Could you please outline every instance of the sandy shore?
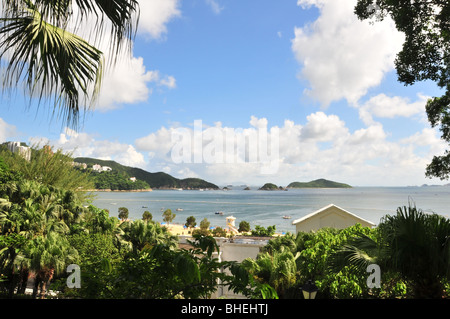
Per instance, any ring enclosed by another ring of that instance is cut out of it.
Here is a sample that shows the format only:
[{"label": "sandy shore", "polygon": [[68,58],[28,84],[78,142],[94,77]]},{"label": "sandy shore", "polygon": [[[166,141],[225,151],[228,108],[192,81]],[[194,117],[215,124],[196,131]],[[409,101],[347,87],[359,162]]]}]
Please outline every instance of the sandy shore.
[{"label": "sandy shore", "polygon": [[164,224],[166,225],[160,225],[167,228],[168,228],[168,230],[171,234],[176,235],[188,235],[189,230],[188,228],[184,228],[184,225],[174,224],[168,224],[170,225]]}]

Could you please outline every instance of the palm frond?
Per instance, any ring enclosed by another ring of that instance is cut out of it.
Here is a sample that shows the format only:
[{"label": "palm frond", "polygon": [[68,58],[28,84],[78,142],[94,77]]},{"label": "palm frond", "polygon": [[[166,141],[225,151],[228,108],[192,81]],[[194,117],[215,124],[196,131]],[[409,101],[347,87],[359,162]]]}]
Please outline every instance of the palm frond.
[{"label": "palm frond", "polygon": [[365,271],[368,265],[378,263],[380,260],[380,253],[379,248],[376,242],[371,238],[364,235],[360,235],[362,236],[351,239],[348,244],[344,245],[337,251],[331,255],[330,262],[330,268],[336,271],[340,271],[343,267],[347,266],[354,267],[359,270]]},{"label": "palm frond", "polygon": [[[1,2],[2,16],[0,20],[0,58],[5,70],[2,70],[2,87],[10,92],[23,85],[26,93],[30,98],[30,104],[35,97],[40,105],[44,100],[53,105],[53,115],[64,118],[64,122],[77,129],[80,112],[90,109],[95,103],[100,88],[104,61],[103,53],[95,47],[95,43],[100,43],[104,33],[110,30],[112,38],[110,45],[112,55],[110,61],[114,64],[118,51],[127,43],[131,52],[131,41],[137,29],[139,14],[138,0],[5,0]],[[75,25],[83,25],[94,20],[94,24],[90,29],[90,34],[85,38],[76,35],[77,30],[69,31]],[[91,37],[96,41],[91,44]]]},{"label": "palm frond", "polygon": [[[11,53],[7,58],[8,64],[5,70],[3,86],[9,88],[18,86],[19,82],[23,80],[26,84],[26,89],[31,97],[37,97],[40,101],[45,97],[51,97],[54,101],[56,110],[66,117],[67,122],[76,125],[79,113],[82,98],[86,101],[90,99],[94,100],[99,90],[101,80],[103,57],[101,52],[81,38],[63,29],[46,22],[33,5],[24,9],[21,14],[15,17],[1,19],[2,25],[0,29],[0,58],[4,58],[6,53]],[[95,84],[91,90],[91,83]]]}]

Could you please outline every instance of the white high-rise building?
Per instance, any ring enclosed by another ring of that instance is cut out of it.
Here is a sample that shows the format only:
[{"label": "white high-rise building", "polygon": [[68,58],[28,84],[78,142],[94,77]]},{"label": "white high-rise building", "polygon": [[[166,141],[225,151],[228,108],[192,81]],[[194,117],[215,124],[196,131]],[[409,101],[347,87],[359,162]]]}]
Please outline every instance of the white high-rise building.
[{"label": "white high-rise building", "polygon": [[30,161],[31,157],[31,149],[30,147],[22,146],[20,142],[8,142],[7,145],[8,149],[12,152],[14,153],[18,153],[20,155],[28,161]]}]

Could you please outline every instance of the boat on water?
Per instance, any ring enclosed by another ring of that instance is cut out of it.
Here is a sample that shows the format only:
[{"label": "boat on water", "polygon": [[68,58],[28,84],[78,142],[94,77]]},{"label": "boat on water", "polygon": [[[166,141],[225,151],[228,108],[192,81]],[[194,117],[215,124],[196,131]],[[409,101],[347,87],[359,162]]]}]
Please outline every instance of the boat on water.
[{"label": "boat on water", "polygon": [[183,211],[183,209],[181,208],[177,208],[176,211]]},{"label": "boat on water", "polygon": [[224,213],[220,211],[215,212],[216,215],[223,215]]},{"label": "boat on water", "polygon": [[284,214],[283,219],[291,219],[291,216],[285,215]]}]

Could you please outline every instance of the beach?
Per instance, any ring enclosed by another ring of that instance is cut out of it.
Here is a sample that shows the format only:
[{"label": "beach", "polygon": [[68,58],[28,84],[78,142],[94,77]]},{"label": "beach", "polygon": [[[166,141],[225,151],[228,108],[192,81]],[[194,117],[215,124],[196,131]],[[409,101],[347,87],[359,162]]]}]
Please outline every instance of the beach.
[{"label": "beach", "polygon": [[188,228],[184,228],[184,225],[176,224],[168,224],[170,225],[164,224],[166,225],[161,225],[162,227],[166,227],[171,234],[179,236],[180,235],[188,235],[190,230]]}]

